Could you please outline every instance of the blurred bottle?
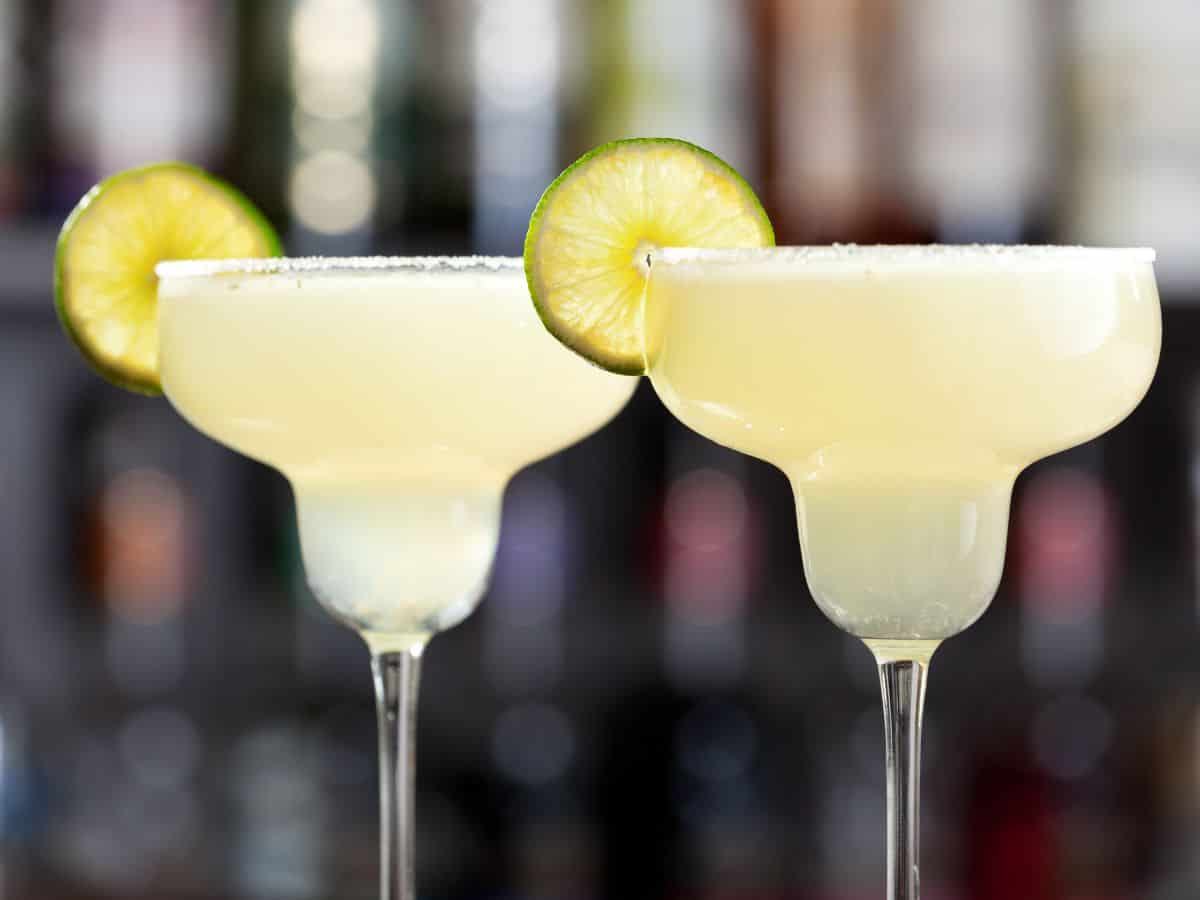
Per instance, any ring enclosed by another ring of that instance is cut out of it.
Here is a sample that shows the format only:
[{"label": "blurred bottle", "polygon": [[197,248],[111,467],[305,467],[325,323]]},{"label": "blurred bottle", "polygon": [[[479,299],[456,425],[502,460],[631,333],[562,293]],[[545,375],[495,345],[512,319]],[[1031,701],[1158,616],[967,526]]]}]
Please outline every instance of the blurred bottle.
[{"label": "blurred bottle", "polygon": [[491,754],[504,811],[502,846],[509,886],[515,896],[537,900],[567,897],[585,899],[600,896],[597,871],[598,841],[582,789],[583,777],[580,728],[576,718],[557,702],[529,697],[509,699],[496,718],[491,734]]},{"label": "blurred bottle", "polygon": [[780,244],[823,243],[831,241],[898,242],[925,240],[926,232],[906,204],[901,156],[894,149],[902,140],[905,115],[896,90],[898,10],[894,0],[755,0],[754,6],[759,107],[765,200]]},{"label": "blurred bottle", "polygon": [[1112,587],[1120,573],[1121,528],[1116,502],[1099,475],[1097,447],[1090,446],[1034,468],[1022,482],[1014,504],[1011,566],[1018,600],[1021,606],[1021,658],[1027,677],[1037,687],[1052,693],[1084,690],[1099,677],[1106,660],[1105,615]]},{"label": "blurred bottle", "polygon": [[753,101],[751,24],[745,4],[739,0],[658,0],[652,4],[633,0],[591,0],[589,27],[592,40],[592,85],[586,142],[588,146],[620,138],[663,136],[689,140],[715,152],[754,183],[758,153],[756,111]]},{"label": "blurred bottle", "polygon": [[570,603],[575,597],[579,579],[574,563],[579,560],[578,529],[568,495],[557,476],[562,467],[549,460],[516,475],[506,490],[500,541],[489,584],[487,602],[479,613],[483,620],[484,663],[488,682],[506,699],[517,699],[552,690],[566,672],[565,621]]},{"label": "blurred bottle", "polygon": [[[295,0],[289,14],[289,84],[292,113],[291,134],[286,162],[290,252],[301,254],[327,249],[351,255],[369,250],[379,194],[375,123],[382,80],[382,61],[387,59],[383,7],[374,0]],[[400,205],[404,185],[393,184],[393,204]],[[397,46],[397,57],[403,59],[403,46]],[[406,4],[397,4],[396,9],[406,10]]]},{"label": "blurred bottle", "polygon": [[[1153,660],[1152,682],[1162,690],[1151,708],[1152,721],[1143,736],[1146,742],[1137,768],[1145,780],[1144,829],[1148,866],[1145,895],[1150,900],[1181,900],[1200,894],[1200,764],[1200,710],[1194,678],[1174,675],[1161,658]],[[1187,525],[1179,529],[1188,536],[1183,551],[1192,569],[1192,604],[1186,618],[1173,609],[1156,608],[1154,620],[1168,620],[1159,625],[1162,653],[1171,652],[1185,666],[1193,641],[1194,623],[1200,612],[1200,491],[1200,386],[1192,359],[1185,360],[1187,374],[1170,379],[1184,389],[1177,401],[1183,409],[1187,428],[1186,476],[1190,487]],[[1194,316],[1195,310],[1170,310],[1186,326]],[[1180,554],[1160,551],[1163,566]],[[1172,631],[1183,635],[1181,645],[1164,637]],[[1196,332],[1194,323],[1180,330],[1190,334]]]},{"label": "blurred bottle", "polygon": [[17,0],[1,0],[0,5],[0,222],[9,219],[31,206],[38,195],[38,156],[42,149],[41,110],[36,100],[45,75],[43,55],[30,51],[39,46],[45,12]]},{"label": "blurred bottle", "polygon": [[414,210],[414,191],[437,177],[438,169],[423,170],[419,159],[423,145],[439,134],[431,125],[421,123],[419,106],[422,69],[440,53],[427,22],[426,7],[441,8],[415,0],[268,0],[238,4],[238,67],[232,171],[272,220],[286,225],[285,244],[292,255],[315,253],[353,255],[400,242]]},{"label": "blurred bottle", "polygon": [[1188,380],[1188,393],[1185,400],[1186,417],[1188,429],[1187,477],[1190,489],[1189,493],[1188,526],[1186,530],[1190,538],[1185,549],[1192,572],[1194,605],[1190,617],[1193,621],[1200,616],[1200,377],[1193,373]]},{"label": "blurred bottle", "polygon": [[1143,779],[1141,786],[1144,815],[1140,831],[1147,869],[1143,894],[1149,900],[1185,900],[1200,893],[1200,798],[1200,708],[1196,701],[1194,684],[1171,692],[1157,704],[1143,737],[1137,768]]},{"label": "blurred bottle", "polygon": [[1102,245],[1146,245],[1158,249],[1157,277],[1166,294],[1192,296],[1200,286],[1200,256],[1195,251],[1194,236],[1200,228],[1200,95],[1193,86],[1200,80],[1200,19],[1191,0],[1149,0],[1135,5],[1116,0],[1075,0],[1068,8],[1066,85],[1070,111],[1069,156],[1065,169],[1069,179],[1062,215],[1062,234],[1069,240]]},{"label": "blurred bottle", "polygon": [[331,840],[334,792],[322,782],[322,749],[318,736],[294,724],[267,724],[238,737],[229,756],[226,804],[229,810],[227,858],[222,864],[237,895],[249,898],[304,900],[328,895],[335,850],[342,848]]},{"label": "blurred bottle", "polygon": [[529,217],[540,194],[559,171],[559,145],[572,49],[568,44],[574,28],[574,4],[565,0],[474,0],[475,15],[471,25],[470,57],[474,83],[474,244],[481,253],[519,254]]},{"label": "blurred bottle", "polygon": [[781,851],[779,831],[771,826],[778,797],[768,778],[773,746],[770,726],[750,688],[749,603],[760,572],[759,510],[746,489],[743,461],[687,432],[668,446],[668,486],[658,519],[654,575],[664,606],[661,628],[662,680],[642,687],[609,714],[598,792],[598,810],[604,826],[605,895],[636,897],[765,897],[780,891]]},{"label": "blurred bottle", "polygon": [[1054,825],[1054,790],[1047,775],[1034,766],[1021,748],[1000,742],[975,762],[973,776],[966,795],[964,866],[965,895],[976,900],[1008,900],[1018,897],[1028,900],[1059,900],[1070,895],[1062,893],[1060,882],[1061,842]]},{"label": "blurred bottle", "polygon": [[664,666],[669,679],[688,693],[722,689],[740,684],[747,668],[746,631],[751,584],[758,560],[758,516],[745,485],[745,460],[716,448],[710,449],[689,433],[678,440],[662,512],[660,589],[664,602],[663,640]]},{"label": "blurred bottle", "polygon": [[235,74],[232,96],[231,141],[227,149],[228,170],[233,181],[247,191],[269,220],[281,225],[286,221],[287,165],[292,137],[293,113],[290,78],[290,15],[294,0],[260,0],[253,3],[237,3],[234,32]]},{"label": "blurred bottle", "polygon": [[1040,827],[1049,833],[1009,851],[1033,854],[1054,873],[1051,896],[1110,898],[1124,897],[1131,880],[1132,838],[1125,784],[1129,773],[1120,767],[1120,719],[1105,688],[1110,679],[1129,679],[1129,666],[1119,663],[1120,607],[1109,603],[1124,570],[1122,516],[1111,489],[1103,478],[1099,445],[1091,444],[1034,467],[1023,482],[1013,512],[1013,581],[1020,604],[1021,663],[1034,692],[1025,750],[1020,755],[1022,784],[1042,783],[1034,797],[1047,806],[1047,815]]},{"label": "blurred bottle", "polygon": [[483,660],[486,678],[501,704],[491,729],[491,762],[505,806],[504,856],[511,890],[525,899],[596,896],[596,839],[581,789],[582,773],[580,723],[559,697],[571,686],[564,681],[570,668],[566,647],[566,621],[583,588],[578,567],[580,531],[571,499],[562,482],[562,460],[548,460],[515,476],[506,493],[500,542],[487,600],[480,613],[483,626]]},{"label": "blurred bottle", "polygon": [[99,614],[108,644],[107,664],[116,687],[134,700],[160,697],[177,686],[184,666],[182,615],[193,581],[198,550],[191,500],[176,469],[176,432],[170,411],[162,406],[119,406],[98,411],[88,419],[79,462],[82,509],[83,583],[98,609],[86,611],[85,616]]},{"label": "blurred bottle", "polygon": [[0,897],[20,896],[39,843],[47,837],[44,830],[50,815],[46,773],[48,766],[47,755],[37,753],[32,738],[28,711],[25,704],[10,694],[0,702]]},{"label": "blurred bottle", "polygon": [[440,2],[433,0],[375,0],[380,22],[380,69],[374,93],[373,153],[377,193],[373,218],[377,248],[389,252],[452,252],[461,248],[453,242],[464,241],[467,223],[464,211],[469,177],[469,90],[463,46],[467,26],[462,17],[471,0]]},{"label": "blurred bottle", "polygon": [[1050,37],[1054,32],[1053,5],[1031,0],[908,0],[893,21],[897,30],[897,71],[890,122],[902,141],[903,172],[914,207],[935,223],[937,240],[948,243],[986,242],[1019,243],[1048,211],[1042,207],[1050,175]]},{"label": "blurred bottle", "polygon": [[225,149],[229,112],[231,66],[229,5],[213,0],[147,4],[141,0],[64,0],[55,4],[51,47],[52,79],[49,101],[52,130],[52,192],[59,206],[69,207],[96,179],[127,167],[165,159],[180,159],[211,166]]},{"label": "blurred bottle", "polygon": [[198,784],[201,740],[193,720],[180,701],[188,660],[185,623],[199,555],[196,508],[184,485],[179,426],[166,404],[132,400],[88,380],[91,393],[48,467],[68,475],[58,495],[43,500],[61,506],[76,533],[58,540],[70,553],[71,604],[56,609],[61,625],[82,645],[97,647],[96,654],[72,648],[71,679],[87,708],[77,707],[51,730],[55,747],[53,823],[44,848],[71,877],[108,889],[135,890],[153,878],[194,882],[203,867],[197,836],[204,833]]}]

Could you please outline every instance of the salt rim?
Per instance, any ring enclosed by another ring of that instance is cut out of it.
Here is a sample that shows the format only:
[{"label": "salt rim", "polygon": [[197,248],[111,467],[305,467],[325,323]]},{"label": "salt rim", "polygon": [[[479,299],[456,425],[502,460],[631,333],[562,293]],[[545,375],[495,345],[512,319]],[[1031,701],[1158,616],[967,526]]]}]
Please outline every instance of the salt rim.
[{"label": "salt rim", "polygon": [[513,270],[523,271],[523,259],[516,257],[479,256],[414,256],[312,257],[282,257],[163,261],[154,266],[158,278],[199,278],[226,275],[292,275],[301,273],[310,275],[355,273],[406,272],[426,273],[441,272],[499,272]]},{"label": "salt rim", "polygon": [[671,266],[693,263],[710,263],[722,266],[751,263],[828,266],[872,267],[877,265],[907,267],[934,266],[953,264],[1013,266],[1074,263],[1094,263],[1104,260],[1117,260],[1129,264],[1154,262],[1157,252],[1151,248],[1110,248],[1067,245],[994,245],[976,244],[954,245],[876,245],[834,244],[825,246],[804,246],[733,249],[664,248],[651,253],[651,267],[655,263]]}]

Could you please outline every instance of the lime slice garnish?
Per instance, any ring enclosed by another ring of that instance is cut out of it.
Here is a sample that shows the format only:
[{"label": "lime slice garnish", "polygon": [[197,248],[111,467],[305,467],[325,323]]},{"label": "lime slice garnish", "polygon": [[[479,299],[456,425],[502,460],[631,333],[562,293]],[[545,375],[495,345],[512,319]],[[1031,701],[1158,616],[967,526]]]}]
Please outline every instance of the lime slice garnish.
[{"label": "lime slice garnish", "polygon": [[769,219],[754,192],[735,170],[707,150],[677,139],[633,139],[604,144],[583,156],[560,175],[544,193],[533,214],[524,247],[525,267],[532,299],[547,329],[564,344],[603,368],[623,374],[644,373],[640,308],[648,271],[648,256],[657,247],[748,248],[772,246],[775,238]]},{"label": "lime slice garnish", "polygon": [[166,162],[124,171],[99,183],[82,198],[66,220],[58,238],[55,265],[55,303],[61,324],[88,362],[107,380],[126,389],[148,394],[161,393],[158,370],[157,285],[154,266],[162,260],[273,256],[282,253],[277,235],[256,208],[236,189],[198,168],[184,163]]}]

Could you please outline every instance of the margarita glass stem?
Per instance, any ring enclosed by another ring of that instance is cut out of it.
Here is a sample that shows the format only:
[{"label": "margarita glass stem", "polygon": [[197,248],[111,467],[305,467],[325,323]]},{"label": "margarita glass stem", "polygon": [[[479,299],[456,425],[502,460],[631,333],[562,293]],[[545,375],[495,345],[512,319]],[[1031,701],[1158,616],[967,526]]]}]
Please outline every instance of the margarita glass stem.
[{"label": "margarita glass stem", "polygon": [[887,805],[887,900],[919,900],[919,821],[921,732],[928,660],[888,658],[876,653],[882,694],[885,730]]},{"label": "margarita glass stem", "polygon": [[377,705],[380,768],[381,874],[381,900],[415,900],[415,803],[416,704],[423,644],[399,651],[372,653],[372,665]]}]

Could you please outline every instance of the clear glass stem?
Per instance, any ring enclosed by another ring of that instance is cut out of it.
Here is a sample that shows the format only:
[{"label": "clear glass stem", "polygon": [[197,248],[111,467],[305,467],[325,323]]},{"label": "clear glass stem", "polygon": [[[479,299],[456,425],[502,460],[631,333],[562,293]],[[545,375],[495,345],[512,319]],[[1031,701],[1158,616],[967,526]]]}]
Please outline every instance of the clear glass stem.
[{"label": "clear glass stem", "polygon": [[381,865],[381,900],[415,900],[415,781],[416,709],[422,645],[404,650],[373,653],[372,664],[377,704],[380,767]]},{"label": "clear glass stem", "polygon": [[887,854],[888,860],[887,900],[919,900],[919,820],[921,732],[928,660],[886,659],[879,655],[878,661],[885,725],[887,800]]}]

